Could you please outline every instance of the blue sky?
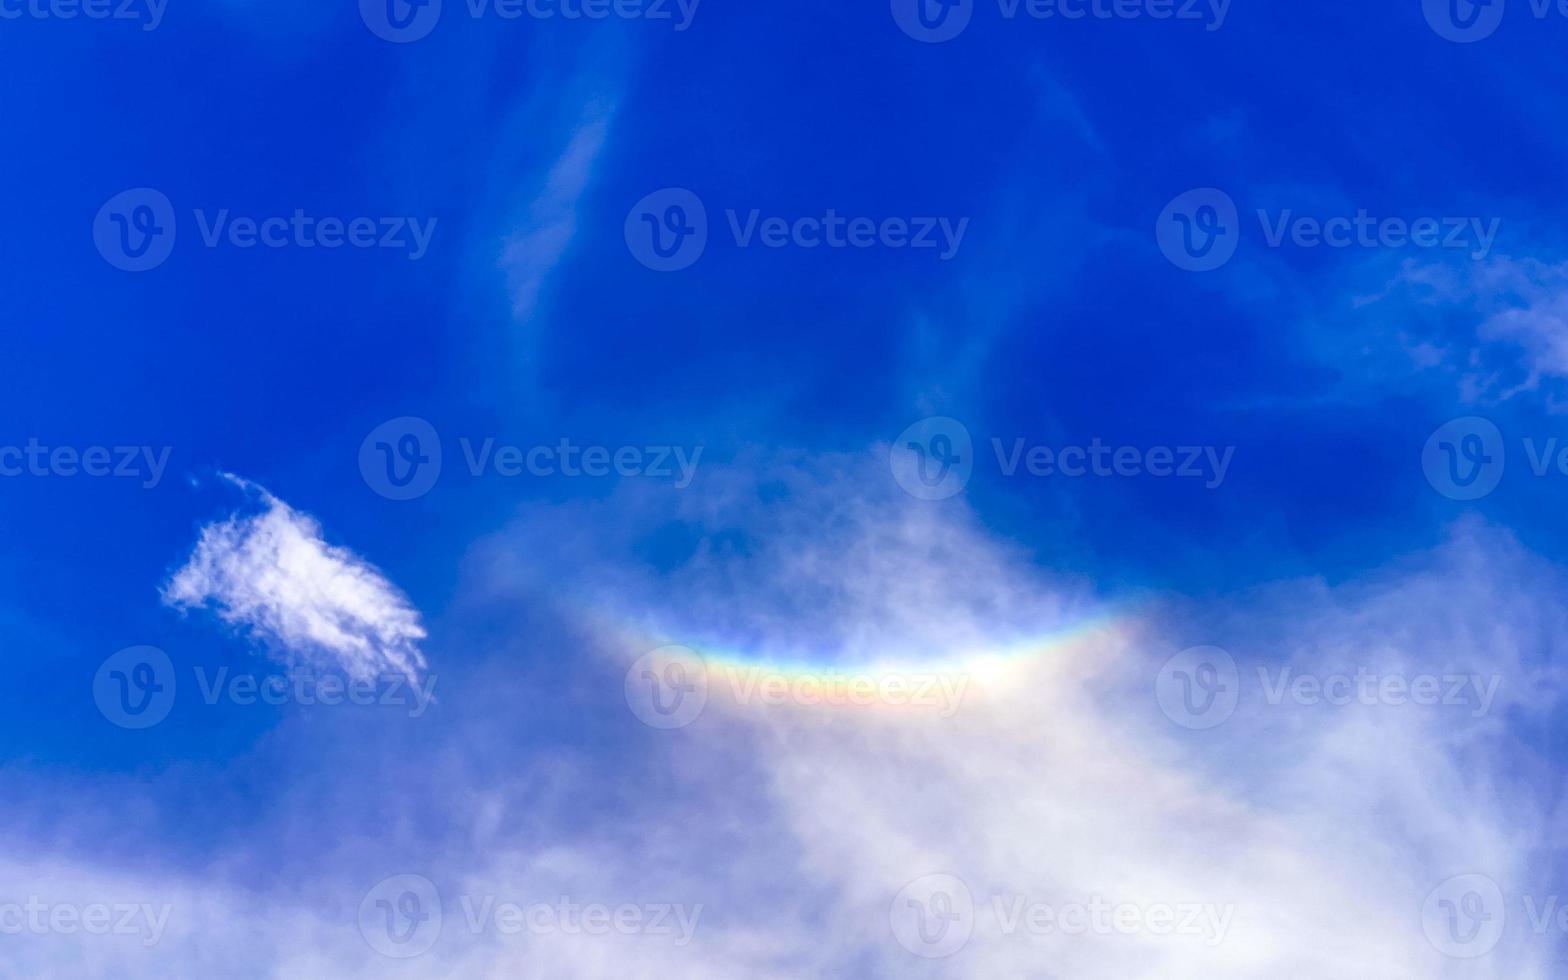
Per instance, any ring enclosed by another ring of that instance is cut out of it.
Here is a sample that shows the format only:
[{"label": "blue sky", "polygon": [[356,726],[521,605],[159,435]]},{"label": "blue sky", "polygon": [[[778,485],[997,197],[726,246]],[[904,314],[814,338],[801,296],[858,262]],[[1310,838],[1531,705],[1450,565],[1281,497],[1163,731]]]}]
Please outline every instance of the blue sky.
[{"label": "blue sky", "polygon": [[[771,5],[547,2],[93,3],[0,0],[0,69],[12,84],[0,173],[11,190],[0,247],[7,385],[0,389],[0,636],[14,679],[0,691],[0,976],[1236,976],[1548,976],[1565,937],[1555,924],[1562,657],[1568,293],[1557,126],[1568,16],[1531,1],[1409,0],[1376,8],[1090,0]],[[69,925],[97,905],[131,910],[132,932]],[[625,924],[594,934],[564,902],[622,911]],[[1196,933],[1154,925],[1165,910],[1193,910]],[[1135,927],[1098,928],[1098,898]]]}]

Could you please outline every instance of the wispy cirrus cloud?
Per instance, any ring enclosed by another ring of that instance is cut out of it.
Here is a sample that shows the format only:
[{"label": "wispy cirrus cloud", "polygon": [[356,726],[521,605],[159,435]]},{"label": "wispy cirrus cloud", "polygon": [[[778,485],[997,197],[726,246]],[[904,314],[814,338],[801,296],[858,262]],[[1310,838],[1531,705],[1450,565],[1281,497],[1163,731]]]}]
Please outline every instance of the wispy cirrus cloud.
[{"label": "wispy cirrus cloud", "polygon": [[204,528],[189,560],[161,590],[164,603],[180,610],[211,609],[219,619],[261,642],[276,660],[340,668],[357,679],[394,672],[416,680],[427,663],[418,645],[427,635],[417,608],[381,572],[348,549],[326,543],[320,523],[255,484],[227,473],[223,477],[243,490],[260,510],[238,513]]},{"label": "wispy cirrus cloud", "polygon": [[500,258],[513,298],[513,313],[519,321],[527,321],[540,301],[547,282],[576,236],[578,202],[587,189],[614,117],[614,104],[603,100],[588,103],[560,155],[542,178],[542,183],[521,224],[510,233]]},{"label": "wispy cirrus cloud", "polygon": [[1521,398],[1536,399],[1551,412],[1568,411],[1568,264],[1495,254],[1484,261],[1426,262],[1407,260],[1390,272],[1378,266],[1376,272],[1387,277],[1380,289],[1354,302],[1370,316],[1349,344],[1331,343],[1329,353],[1338,360],[1351,362],[1381,390],[1390,386],[1439,382],[1459,403],[1486,406]]}]

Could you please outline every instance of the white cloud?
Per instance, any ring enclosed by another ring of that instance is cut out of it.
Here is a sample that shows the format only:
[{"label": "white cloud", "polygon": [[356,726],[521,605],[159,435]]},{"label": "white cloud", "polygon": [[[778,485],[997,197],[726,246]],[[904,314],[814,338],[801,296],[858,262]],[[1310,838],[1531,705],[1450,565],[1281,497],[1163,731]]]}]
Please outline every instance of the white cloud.
[{"label": "white cloud", "polygon": [[507,276],[513,299],[513,313],[519,321],[526,321],[533,312],[550,277],[577,235],[577,203],[588,187],[595,164],[606,140],[614,113],[613,106],[603,102],[591,102],[584,110],[559,157],[544,176],[541,186],[520,226],[508,236],[501,258],[501,265]]},{"label": "white cloud", "polygon": [[[1062,583],[985,529],[960,501],[915,502],[892,487],[881,453],[872,466],[841,457],[717,471],[696,490],[628,487],[629,498],[547,507],[480,549],[477,620],[510,612],[531,624],[447,698],[463,711],[364,732],[358,713],[280,734],[279,755],[299,758],[284,791],[339,804],[277,813],[226,844],[241,854],[203,863],[247,882],[241,891],[209,872],[198,895],[174,875],[92,893],[175,906],[155,962],[115,962],[117,976],[181,975],[208,950],[246,940],[265,951],[251,976],[728,976],[1246,978],[1284,976],[1547,978],[1562,936],[1532,931],[1526,913],[1549,902],[1551,764],[1536,759],[1522,734],[1549,717],[1562,693],[1563,572],[1485,524],[1462,525],[1444,545],[1345,584],[1285,581],[1225,601],[1166,598],[996,669],[980,669],[959,713],[743,703],[715,687],[705,715],[679,732],[643,729],[621,700],[625,662],[645,648],[606,645],[607,670],[587,656],[560,656],[523,672],[516,651],[539,646],[538,599],[570,594],[619,624],[710,635],[751,651],[875,661],[893,647],[933,660],[1072,620],[1083,587]],[[1269,704],[1253,672],[1261,665],[1317,675],[1352,670],[1495,673],[1502,681],[1490,712],[1411,704]],[[578,902],[703,904],[703,921],[686,947],[652,935],[502,934],[468,926],[472,902],[554,903],[561,895]],[[1224,938],[1005,931],[995,900],[1062,905],[1098,899],[1142,908],[1190,903],[1228,910]],[[430,951],[406,962],[381,959],[359,935],[355,908],[374,882],[404,872],[429,876],[442,893],[446,927]],[[1162,715],[1153,680],[1171,652],[1205,642],[1230,649],[1247,681],[1237,712],[1216,729],[1189,732]],[[982,910],[968,944],[944,961],[922,961],[894,940],[889,916],[904,884],[935,871],[961,877]],[[1506,893],[1508,931],[1496,949],[1472,961],[1446,958],[1423,930],[1423,902],[1440,881],[1468,872],[1491,876]],[[667,521],[690,531],[684,558],[639,565],[627,556]],[[555,716],[611,736],[583,753],[527,735]],[[281,859],[276,881],[245,871]],[[368,763],[394,755],[395,775]]]},{"label": "white cloud", "polygon": [[[768,919],[789,947],[878,976],[924,975],[925,965],[890,937],[893,898],[908,881],[940,871],[961,877],[981,907],[970,943],[932,975],[981,977],[1031,974],[1047,963],[1055,976],[1125,978],[1375,975],[1392,978],[1549,976],[1554,937],[1513,932],[1485,958],[1465,963],[1440,953],[1423,926],[1423,902],[1450,876],[1481,872],[1501,884],[1515,925],[1553,894],[1534,859],[1545,840],[1542,800],[1529,789],[1529,753],[1511,722],[1542,718],[1568,688],[1558,666],[1565,622],[1553,599],[1565,576],[1489,527],[1465,526],[1446,545],[1340,588],[1309,580],[1278,584],[1226,603],[1167,600],[1129,611],[1104,627],[1001,666],[978,660],[968,698],[957,714],[762,703],[738,698],[711,664],[707,713],[666,743],[671,768],[715,773],[712,794],[681,800],[682,824],[693,839],[705,839],[704,813],[782,838],[789,865],[778,879],[739,880],[692,859],[685,893],[701,893],[722,879],[743,894],[762,889],[784,908],[817,908],[812,922],[781,913]],[[540,516],[541,525],[587,529],[558,545],[566,555],[602,555],[578,583],[602,616],[650,634],[622,650],[628,660],[662,642],[792,661],[814,646],[816,663],[885,661],[886,652],[944,663],[1071,621],[1073,591],[985,531],[959,499],[933,504],[904,498],[877,464],[818,460],[755,472],[709,470],[703,496],[675,495],[665,518],[687,528],[689,557],[668,568],[631,562],[658,509],[645,499]],[[1382,676],[1481,674],[1500,678],[1495,702],[1479,716],[1467,705],[1269,703],[1257,668],[1321,677],[1364,669]],[[1006,931],[1002,912],[1018,900],[1057,907],[1099,899],[1144,908],[1192,903],[1230,912],[1224,939]],[[1213,731],[1188,731],[1161,714],[1153,690],[1165,658],[1200,643],[1227,647],[1240,664],[1244,695],[1235,715]],[[484,574],[506,574],[508,559],[558,569],[531,521],[489,546]]]},{"label": "white cloud", "polygon": [[1407,371],[1409,367],[1450,375],[1462,401],[1483,404],[1501,402],[1521,394],[1540,394],[1549,410],[1568,410],[1568,265],[1497,255],[1486,260],[1442,265],[1407,261],[1384,290],[1357,303],[1383,312],[1379,304],[1393,297],[1410,304],[1411,309],[1391,321],[1395,326],[1376,325],[1375,329],[1393,332],[1392,347],[1403,353],[1405,359],[1395,370]]},{"label": "white cloud", "polygon": [[416,680],[427,664],[417,644],[427,636],[419,614],[404,595],[374,567],[345,548],[326,543],[319,523],[249,481],[225,475],[258,503],[259,513],[239,513],[204,528],[191,558],[163,588],[163,601],[178,609],[211,608],[220,619],[261,641],[279,661],[339,667],[355,678],[367,679],[393,672]]}]

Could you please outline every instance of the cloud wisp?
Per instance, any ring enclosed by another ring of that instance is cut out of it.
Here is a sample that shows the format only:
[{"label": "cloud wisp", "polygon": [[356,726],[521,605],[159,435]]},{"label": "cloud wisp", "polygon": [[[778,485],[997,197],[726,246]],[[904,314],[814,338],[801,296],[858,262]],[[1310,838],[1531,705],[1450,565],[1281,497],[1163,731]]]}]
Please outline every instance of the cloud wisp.
[{"label": "cloud wisp", "polygon": [[242,477],[223,474],[261,508],[249,514],[243,510],[204,528],[189,560],[161,590],[164,603],[179,610],[211,609],[220,620],[260,642],[274,659],[284,663],[339,668],[358,680],[396,672],[416,681],[427,665],[419,644],[427,635],[417,608],[380,571],[348,549],[326,543],[320,523]]}]

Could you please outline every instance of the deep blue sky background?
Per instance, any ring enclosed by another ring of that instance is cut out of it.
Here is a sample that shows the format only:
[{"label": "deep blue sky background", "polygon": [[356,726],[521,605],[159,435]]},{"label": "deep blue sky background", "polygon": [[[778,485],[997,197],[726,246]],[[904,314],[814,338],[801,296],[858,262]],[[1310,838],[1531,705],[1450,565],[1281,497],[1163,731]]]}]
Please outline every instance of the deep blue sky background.
[{"label": "deep blue sky background", "polygon": [[[136,643],[204,645],[215,661],[228,641],[162,609],[155,590],[186,554],[197,527],[232,506],[209,478],[215,468],[241,473],[323,520],[329,535],[382,567],[435,622],[432,647],[453,670],[466,654],[441,633],[469,541],[501,525],[524,499],[606,494],[609,481],[446,479],[426,498],[403,504],[373,495],[357,473],[359,441],[385,418],[423,415],[450,441],[462,435],[520,443],[703,444],[714,461],[753,447],[862,452],[931,413],[962,418],[979,440],[1236,445],[1231,475],[1218,491],[1148,480],[1006,480],[984,465],[967,492],[987,523],[1036,551],[1042,564],[1091,577],[1108,596],[1156,588],[1200,594],[1300,574],[1342,578],[1434,541],[1451,518],[1480,509],[1550,558],[1568,552],[1556,502],[1568,480],[1513,479],[1475,506],[1442,499],[1422,479],[1418,453],[1438,423],[1473,410],[1444,377],[1385,371],[1388,331],[1432,317],[1395,300],[1365,308],[1407,258],[1453,263],[1453,255],[1262,248],[1251,209],[1501,217],[1497,253],[1556,261],[1568,157],[1558,124],[1568,22],[1515,12],[1493,39],[1462,47],[1436,37],[1415,4],[1234,4],[1221,31],[1188,22],[1005,22],[985,4],[960,39],[923,46],[898,31],[884,4],[704,4],[686,33],[649,23],[472,22],[452,8],[428,40],[396,46],[373,37],[350,4],[172,4],[163,26],[24,20],[0,23],[0,74],[8,91],[0,179],[8,190],[0,248],[1,444],[173,446],[169,473],[153,491],[124,480],[0,479],[0,645],[30,652],[0,696],[0,741],[10,759],[41,767],[134,768],[138,752],[110,739],[84,690],[106,653]],[[663,186],[688,186],[704,198],[717,237],[727,206],[773,214],[946,215],[971,219],[959,256],[943,264],[928,252],[737,249],[720,239],[692,270],[661,275],[636,264],[621,236],[628,207]],[[613,106],[607,139],[575,209],[575,232],[534,308],[516,316],[498,256],[594,101]],[[188,212],[195,207],[256,214],[419,215],[439,219],[431,253],[201,248]],[[1176,193],[1212,184],[1240,203],[1247,240],[1237,260],[1207,276],[1176,270],[1155,247],[1153,220]],[[95,253],[91,220],[110,195],[137,185],[162,189],[181,213],[181,244],[161,269],[127,275]],[[265,726],[253,715],[224,737],[203,731],[208,715],[168,728],[170,754],[220,757]],[[1544,438],[1565,429],[1537,400],[1484,404],[1506,433]]]}]

